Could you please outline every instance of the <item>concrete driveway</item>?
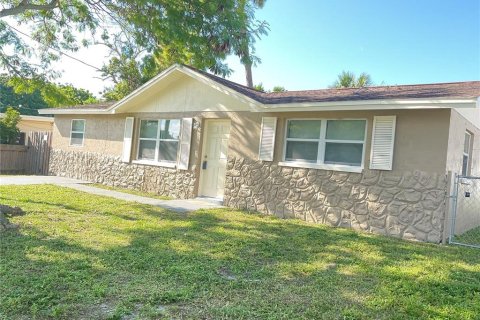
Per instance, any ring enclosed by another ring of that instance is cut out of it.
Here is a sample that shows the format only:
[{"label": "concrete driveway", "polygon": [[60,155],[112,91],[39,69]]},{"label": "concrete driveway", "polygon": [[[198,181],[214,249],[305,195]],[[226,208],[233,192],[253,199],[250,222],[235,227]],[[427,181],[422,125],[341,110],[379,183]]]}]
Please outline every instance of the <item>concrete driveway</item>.
[{"label": "concrete driveway", "polygon": [[52,176],[46,176],[24,175],[2,175],[0,178],[0,185],[21,185],[44,184],[66,185],[71,184],[87,184],[91,182],[89,182],[76,179],[62,177]]},{"label": "concrete driveway", "polygon": [[148,197],[140,196],[117,191],[110,190],[89,186],[90,182],[81,180],[54,176],[37,176],[5,175],[0,177],[0,186],[7,185],[24,185],[47,184],[52,184],[65,187],[92,194],[110,197],[122,200],[141,203],[156,206],[178,212],[187,212],[202,209],[220,208],[222,206],[217,203],[202,199],[189,199],[185,200],[181,199],[175,200],[161,200]]}]

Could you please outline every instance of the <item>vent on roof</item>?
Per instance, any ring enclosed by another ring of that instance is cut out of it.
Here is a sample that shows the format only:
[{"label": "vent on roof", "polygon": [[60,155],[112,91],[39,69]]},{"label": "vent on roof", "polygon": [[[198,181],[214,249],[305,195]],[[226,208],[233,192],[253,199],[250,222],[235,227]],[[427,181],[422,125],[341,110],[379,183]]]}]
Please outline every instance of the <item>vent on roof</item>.
[{"label": "vent on roof", "polygon": [[392,170],[393,163],[394,143],[395,138],[396,116],[375,116],[373,125],[372,140],[370,163],[370,169],[385,170]]}]

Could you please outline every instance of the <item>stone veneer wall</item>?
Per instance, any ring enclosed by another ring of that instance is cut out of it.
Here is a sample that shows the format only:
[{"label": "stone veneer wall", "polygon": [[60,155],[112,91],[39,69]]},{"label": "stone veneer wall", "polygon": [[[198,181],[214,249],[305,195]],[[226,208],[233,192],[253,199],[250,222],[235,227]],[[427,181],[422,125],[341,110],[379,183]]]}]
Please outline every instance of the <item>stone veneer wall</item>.
[{"label": "stone veneer wall", "polygon": [[256,161],[240,158],[228,158],[224,204],[228,206],[271,214],[286,218],[298,218],[309,221],[344,227],[397,237],[437,243],[441,241],[444,226],[447,182],[446,176],[421,172],[405,172],[401,175],[387,171],[366,170],[362,173],[348,173],[324,170],[283,167],[268,162]]},{"label": "stone veneer wall", "polygon": [[112,186],[117,186],[155,193],[166,196],[182,199],[195,197],[195,187],[196,175],[191,171],[180,170],[162,167],[125,163],[118,157],[97,153],[87,152],[56,150],[52,150],[50,155],[49,174],[60,176],[80,179],[96,183],[100,183]]}]

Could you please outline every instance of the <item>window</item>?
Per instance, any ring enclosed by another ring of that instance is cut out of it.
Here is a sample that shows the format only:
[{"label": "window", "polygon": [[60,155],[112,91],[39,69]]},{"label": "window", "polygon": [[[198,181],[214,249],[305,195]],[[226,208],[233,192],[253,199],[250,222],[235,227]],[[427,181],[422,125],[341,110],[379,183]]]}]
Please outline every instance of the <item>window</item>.
[{"label": "window", "polygon": [[75,119],[73,119],[71,124],[70,143],[71,146],[83,146],[85,129],[85,120]]},{"label": "window", "polygon": [[138,149],[138,160],[144,160],[158,162],[169,162],[173,163],[176,162],[179,143],[180,129],[180,119],[162,119],[160,120],[141,120],[140,125],[140,129]]},{"label": "window", "polygon": [[464,143],[462,169],[462,175],[466,176],[466,175],[470,174],[470,160],[471,154],[472,138],[472,134],[468,132],[465,132]]},{"label": "window", "polygon": [[286,132],[285,155],[284,159],[286,162],[325,165],[335,165],[355,167],[361,167],[363,164],[363,159],[365,140],[366,120],[325,120],[288,120]]}]

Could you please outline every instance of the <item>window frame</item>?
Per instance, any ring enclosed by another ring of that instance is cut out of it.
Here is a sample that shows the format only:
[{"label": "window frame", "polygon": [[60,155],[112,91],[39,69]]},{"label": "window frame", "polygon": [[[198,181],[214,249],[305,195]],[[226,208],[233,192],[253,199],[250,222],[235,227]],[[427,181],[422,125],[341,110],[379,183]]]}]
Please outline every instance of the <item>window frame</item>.
[{"label": "window frame", "polygon": [[[286,118],[284,124],[284,136],[282,156],[282,160],[278,165],[283,166],[320,169],[339,171],[352,172],[362,172],[365,164],[365,156],[368,128],[368,118]],[[350,143],[363,144],[361,163],[359,166],[352,165],[338,164],[325,163],[325,157],[326,143]],[[365,129],[363,141],[357,140],[349,140],[327,139],[326,137],[327,125],[328,121],[338,121],[340,120],[357,120],[365,122]],[[289,141],[295,141],[318,142],[317,162],[312,162],[300,160],[286,160],[287,142]],[[300,121],[305,120],[314,120],[321,121],[320,134],[319,139],[288,138],[288,122],[298,120]]]},{"label": "window frame", "polygon": [[[472,150],[474,134],[467,130],[466,130],[463,137],[464,137],[464,141],[462,151],[462,161],[461,172],[463,176],[467,176],[470,175],[471,171],[471,162]],[[465,138],[468,134],[469,138],[468,143],[468,152],[465,152]],[[466,168],[465,168],[464,167],[464,163],[463,159],[466,155],[467,161]],[[464,174],[464,168],[465,172]]]},{"label": "window frame", "polygon": [[[137,136],[135,140],[136,145],[136,156],[132,163],[151,165],[175,168],[177,165],[179,154],[180,145],[181,139],[181,129],[183,118],[140,118],[138,122],[138,126],[136,130]],[[179,131],[179,135],[178,139],[168,139],[160,138],[161,122],[166,120],[176,120],[180,121]],[[177,142],[177,149],[175,161],[159,160],[159,150],[161,141],[173,141]],[[147,159],[139,159],[140,149],[140,140],[151,141],[155,141],[155,152],[153,160]],[[157,127],[156,138],[141,138],[141,127],[142,121],[157,121]]]},{"label": "window frame", "polygon": [[[69,146],[72,147],[82,147],[84,146],[86,127],[86,120],[84,119],[73,119],[71,120],[70,137]],[[81,133],[82,135],[82,140],[81,144],[72,144],[72,134],[75,133]],[[74,121],[83,121],[83,131],[73,131],[73,125]]]}]

